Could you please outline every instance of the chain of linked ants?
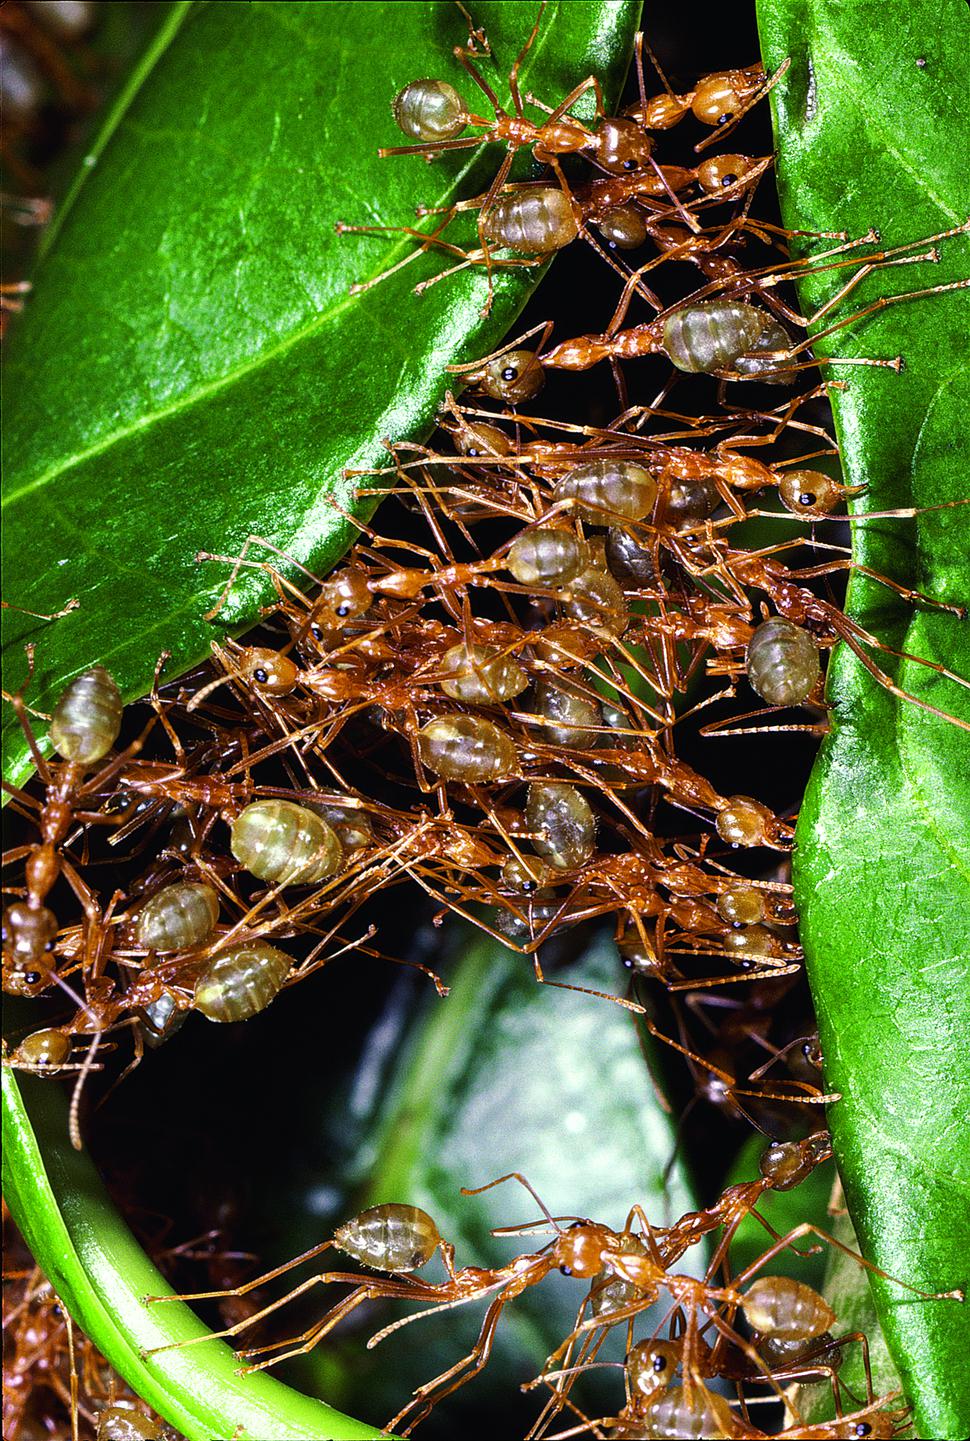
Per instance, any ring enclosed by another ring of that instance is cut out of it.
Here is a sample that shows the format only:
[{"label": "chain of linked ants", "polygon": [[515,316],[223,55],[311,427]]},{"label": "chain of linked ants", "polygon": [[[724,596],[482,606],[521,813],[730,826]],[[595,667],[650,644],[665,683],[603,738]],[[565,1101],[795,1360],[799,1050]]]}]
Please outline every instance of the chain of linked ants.
[{"label": "chain of linked ants", "polygon": [[[773,1006],[797,980],[801,957],[787,868],[795,818],[746,793],[723,793],[681,749],[683,733],[825,732],[823,656],[841,640],[880,683],[896,690],[882,644],[848,617],[818,584],[853,567],[846,551],[820,537],[850,492],[828,474],[836,447],[810,406],[815,397],[802,321],[780,290],[796,275],[776,228],[751,218],[752,199],[769,163],[729,154],[684,168],[658,165],[654,137],[687,112],[732,124],[771,84],[757,67],[707,78],[686,96],[645,94],[628,114],[580,126],[561,108],[541,123],[526,122],[513,71],[514,116],[504,113],[478,70],[475,33],[457,58],[493,104],[493,119],[475,118],[446,82],[418,81],[394,101],[411,152],[440,153],[467,125],[551,165],[549,184],[512,187],[504,161],[488,194],[453,209],[415,249],[448,248],[463,267],[528,264],[581,237],[622,276],[622,292],[603,334],[527,349],[531,333],[456,374],[431,446],[391,446],[385,473],[358,476],[362,498],[396,487],[396,533],[364,524],[343,565],[321,580],[252,536],[239,557],[200,556],[200,563],[232,565],[226,595],[243,567],[264,571],[275,590],[257,642],[214,642],[212,665],[178,682],[165,679],[165,656],[122,746],[123,704],[113,677],[99,665],[70,682],[52,712],[49,759],[35,740],[27,685],[11,698],[37,763],[37,784],[9,790],[25,839],[5,856],[11,897],[4,915],[3,989],[22,998],[50,997],[70,1014],[23,1035],[6,1061],[40,1075],[74,1075],[71,1138],[80,1146],[83,1084],[112,1048],[128,1047],[129,1066],[172,1037],[193,1010],[214,1023],[241,1023],[339,957],[374,949],[374,927],[354,928],[355,914],[388,886],[412,885],[522,954],[540,982],[584,990],[542,971],[543,943],[585,921],[610,923],[633,986],[612,998],[688,1059],[700,1093],[753,1120],[765,1102],[783,1116],[825,1104],[816,1039],[772,1033]],[[833,1386],[841,1429],[809,1428],[795,1415],[784,1436],[893,1435],[900,1418],[882,1397],[842,1398],[836,1377],[842,1347],[828,1306],[767,1276],[745,1292],[749,1272],[714,1285],[740,1216],[754,1210],[763,1184],[740,1204],[682,1217],[677,1250],[636,1210],[622,1235],[583,1221],[594,1237],[561,1230],[550,1247],[494,1273],[453,1269],[453,1255],[425,1214],[394,1202],[350,1223],[335,1244],[394,1280],[328,1274],[367,1293],[449,1306],[493,1296],[474,1355],[418,1392],[391,1425],[412,1424],[484,1365],[503,1305],[555,1265],[600,1283],[539,1380],[552,1393],[533,1435],[570,1416],[564,1435],[666,1435],[702,1419],[705,1435],[760,1436],[745,1408],[746,1386],[824,1372]],[[607,359],[617,375],[618,415],[604,426],[544,418],[536,401],[550,371],[581,370]],[[650,406],[630,406],[620,362],[646,354],[718,381],[711,414],[687,419],[666,407],[671,381]],[[596,1423],[578,1411],[572,1386],[620,1322],[627,1333],[623,1410]],[[656,301],[643,276],[688,258],[707,283],[670,307]],[[703,1283],[670,1274],[687,1245],[722,1228],[715,1264]],[[671,1300],[667,1340],[634,1341],[634,1322],[665,1285]],[[744,410],[728,398],[728,384],[743,381],[782,387],[782,401]],[[742,1079],[732,1072],[731,1043],[755,1038],[769,1062]],[[658,1029],[649,1010],[651,985],[672,997],[681,1041]],[[477,215],[479,248],[460,250],[442,232],[465,209]],[[751,547],[745,523],[807,522],[803,532]],[[821,1132],[810,1155],[783,1152],[798,1181],[830,1153]],[[685,1005],[720,1044],[705,1057],[689,1045]],[[436,1285],[409,1278],[439,1248],[450,1279]],[[926,256],[871,249],[853,274]],[[567,185],[556,156],[584,154],[594,173]],[[308,1350],[348,1311],[341,1303],[299,1341]],[[622,330],[633,299],[654,303],[655,320]],[[736,1385],[739,1412],[706,1384],[717,1376]],[[752,240],[774,251],[770,263],[744,265]],[[834,245],[821,263],[842,272],[849,246]],[[719,1023],[709,1021],[711,993],[727,989]],[[734,1329],[739,1310],[756,1336],[755,1346]],[[632,269],[625,254],[649,246],[649,259]],[[876,576],[910,600],[937,603]]]}]

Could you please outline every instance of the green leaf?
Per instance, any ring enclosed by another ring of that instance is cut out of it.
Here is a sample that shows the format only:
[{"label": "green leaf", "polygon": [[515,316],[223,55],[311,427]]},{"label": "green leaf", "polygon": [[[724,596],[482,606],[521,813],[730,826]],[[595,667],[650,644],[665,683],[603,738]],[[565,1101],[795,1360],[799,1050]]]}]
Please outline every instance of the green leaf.
[{"label": "green leaf", "polygon": [[[538,1207],[518,1184],[510,1181],[478,1196],[462,1196],[459,1188],[478,1186],[514,1170],[524,1173],[554,1215],[587,1216],[619,1228],[633,1200],[643,1205],[651,1221],[664,1225],[697,1204],[681,1162],[664,1182],[664,1170],[674,1148],[674,1122],[657,1101],[646,1067],[634,1016],[611,1001],[537,984],[528,958],[465,929],[459,965],[448,972],[452,988],[447,1000],[433,1002],[389,1079],[380,1080],[381,1103],[340,1190],[352,1189],[360,1206],[403,1199],[427,1209],[457,1251],[457,1265],[497,1265],[546,1243],[549,1234],[494,1238],[491,1228],[539,1219]],[[368,1353],[356,1337],[338,1377],[332,1347],[313,1354],[322,1390],[365,1414],[391,1414],[403,1404],[411,1387],[430,1379],[457,1361],[474,1343],[484,1310],[484,1304],[454,1310],[405,1329]],[[508,1420],[509,1401],[571,1330],[586,1284],[553,1275],[506,1307],[486,1373],[442,1406],[443,1435],[491,1404]],[[615,945],[602,936],[578,963],[555,972],[556,979],[610,993],[623,989]],[[623,1404],[619,1372],[592,1373],[583,1381],[607,1408]],[[545,1393],[533,1392],[526,1415],[537,1416]],[[623,1357],[607,1346],[600,1359]]]},{"label": "green leaf", "polygon": [[29,1077],[18,1082],[12,1069],[3,1066],[3,1193],[32,1253],[82,1329],[135,1390],[190,1441],[240,1441],[270,1437],[275,1441],[317,1441],[324,1436],[340,1441],[360,1441],[380,1434],[373,1428],[294,1391],[265,1375],[236,1376],[237,1360],[225,1343],[215,1341],[143,1359],[141,1350],[207,1334],[201,1322],[181,1302],[146,1307],[143,1297],[167,1293],[169,1286],[142,1251],[110,1201],[89,1158],[68,1144],[66,1104],[58,1088]]},{"label": "green leaf", "polygon": [[[826,1062],[826,1084],[844,1096],[829,1115],[851,1217],[867,1256],[894,1277],[929,1291],[966,1287],[970,1278],[970,1072],[970,751],[966,731],[881,688],[844,646],[830,667],[828,693],[834,716],[801,812],[795,861],[796,896]],[[899,245],[963,223],[970,212],[965,100],[970,84],[969,15],[959,0],[840,7],[822,0],[759,0],[759,19],[766,65],[791,57],[791,69],[773,92],[783,213],[791,228],[863,232],[876,225],[887,245]],[[894,306],[819,343],[822,355],[904,356],[905,372],[833,367],[846,389],[832,394],[847,483],[868,485],[856,512],[934,505],[967,497],[966,466],[959,453],[966,427],[968,296],[960,291]],[[962,1437],[970,1433],[970,1309],[951,1300],[922,1302],[889,1280],[874,1281],[877,1310],[923,1436]],[[855,561],[944,601],[964,603],[969,591],[967,511],[961,508],[853,525]],[[886,644],[970,677],[970,624],[911,604],[857,575],[850,585],[847,613]],[[878,272],[855,293],[851,305],[968,276],[969,243],[963,235],[940,242],[940,262]],[[869,650],[899,686],[949,714],[970,719],[968,691],[916,662]],[[821,274],[801,286],[806,308],[834,291],[837,282]]]},{"label": "green leaf", "polygon": [[[468,37],[459,9],[443,0],[396,5],[390,13],[361,3],[176,4],[106,119],[47,235],[29,306],[11,344],[6,391],[5,534],[10,570],[5,599],[19,607],[50,614],[76,596],[81,606],[54,624],[4,610],[4,686],[11,691],[25,679],[24,641],[37,641],[37,670],[27,700],[47,710],[67,679],[97,661],[108,665],[128,700],[147,691],[159,652],[171,650],[170,675],[204,657],[214,630],[203,618],[226,582],[225,567],[194,562],[198,550],[237,555],[249,534],[261,535],[318,572],[333,566],[356,532],[332,505],[366,514],[343,471],[386,464],[385,442],[426,436],[447,384],[445,365],[491,351],[511,323],[538,275],[535,269],[501,271],[492,316],[481,320],[486,281],[480,268],[449,279],[419,299],[410,293],[415,282],[442,269],[448,258],[426,253],[392,280],[354,298],[349,285],[379,274],[415,247],[408,237],[336,236],[334,223],[412,225],[415,202],[441,206],[488,183],[502,152],[458,152],[429,166],[418,156],[378,159],[377,148],[400,139],[389,110],[392,97],[407,81],[436,72],[454,81],[470,103],[477,92],[450,52]],[[591,70],[602,77],[608,97],[619,89],[639,14],[638,0],[553,0],[522,70],[523,88],[557,100]],[[484,68],[499,90],[535,16],[531,8],[481,0],[474,19],[488,30],[494,57]],[[271,592],[265,573],[248,571],[219,619],[223,626],[251,622]],[[18,780],[30,770],[23,738],[7,711],[4,773]]]}]

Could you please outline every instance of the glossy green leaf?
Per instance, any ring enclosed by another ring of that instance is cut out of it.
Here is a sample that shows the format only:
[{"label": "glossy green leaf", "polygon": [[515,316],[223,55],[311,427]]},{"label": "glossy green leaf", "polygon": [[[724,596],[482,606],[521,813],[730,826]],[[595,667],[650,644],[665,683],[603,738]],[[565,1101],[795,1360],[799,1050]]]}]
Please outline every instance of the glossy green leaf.
[{"label": "glossy green leaf", "polygon": [[[826,1083],[844,1096],[831,1110],[831,1126],[850,1211],[866,1255],[894,1277],[929,1291],[968,1286],[970,1279],[970,1087],[970,750],[967,731],[884,689],[843,646],[833,659],[827,688],[834,716],[800,816],[794,880],[826,1063]],[[783,213],[792,228],[862,232],[876,225],[887,245],[899,245],[962,224],[970,213],[966,96],[970,88],[970,16],[959,0],[846,7],[820,0],[759,0],[759,16],[766,64],[793,63],[773,93]],[[966,498],[967,337],[970,297],[959,291],[896,305],[818,343],[820,354],[904,357],[905,371],[832,367],[847,389],[832,392],[847,482],[869,486],[855,511],[931,506]],[[874,1281],[877,1309],[923,1436],[962,1437],[970,1433],[970,1308],[951,1301],[921,1302],[892,1281]],[[968,599],[970,525],[964,508],[854,524],[854,559],[901,583],[957,605]],[[857,575],[849,586],[848,613],[884,644],[970,677],[970,622],[916,605]],[[939,242],[939,260],[876,273],[854,294],[853,305],[970,275],[970,242],[965,235]],[[970,720],[970,693],[926,666],[870,647],[869,654],[903,689],[949,714]],[[806,308],[834,291],[832,276],[818,275],[801,286]]]},{"label": "glossy green leaf", "polygon": [[[674,1148],[674,1120],[663,1111],[651,1084],[633,1015],[606,999],[537,984],[527,957],[465,929],[458,969],[448,968],[451,995],[432,1003],[390,1077],[380,1079],[380,1106],[358,1143],[355,1166],[340,1180],[355,1196],[354,1206],[405,1199],[428,1210],[457,1251],[457,1265],[496,1265],[547,1243],[550,1233],[494,1238],[490,1228],[538,1220],[537,1205],[516,1182],[508,1182],[478,1196],[461,1196],[460,1187],[478,1186],[514,1170],[524,1173],[554,1215],[587,1216],[621,1227],[632,1202],[640,1202],[653,1222],[666,1224],[696,1204],[682,1162],[663,1175]],[[313,1354],[321,1391],[368,1417],[392,1415],[413,1387],[451,1366],[474,1344],[485,1308],[483,1302],[405,1328],[369,1353],[355,1337],[340,1365],[332,1347]],[[460,1418],[480,1417],[491,1403],[508,1420],[509,1401],[571,1330],[586,1284],[554,1274],[507,1306],[486,1373],[442,1406],[438,1434],[453,1435]],[[554,972],[555,978],[611,994],[624,990],[615,944],[602,936],[579,962]],[[620,1373],[606,1372],[585,1377],[580,1390],[618,1409],[623,1400]],[[527,1415],[537,1416],[543,1392],[534,1392]],[[607,1346],[600,1358],[620,1359],[623,1350]]]},{"label": "glossy green leaf", "polygon": [[143,1297],[169,1291],[164,1278],[149,1261],[115,1209],[87,1155],[73,1151],[67,1137],[66,1101],[56,1087],[29,1077],[18,1082],[12,1069],[3,1067],[3,1193],[34,1256],[81,1327],[138,1394],[191,1441],[240,1441],[271,1437],[275,1441],[364,1441],[378,1431],[296,1391],[265,1375],[237,1376],[237,1360],[225,1343],[214,1341],[144,1359],[141,1350],[207,1334],[201,1322],[180,1302],[146,1307]]},{"label": "glossy green leaf", "polygon": [[[4,685],[9,691],[24,680],[24,641],[37,642],[37,668],[28,699],[43,712],[70,676],[98,661],[116,673],[126,699],[147,691],[159,652],[172,651],[169,675],[203,657],[216,630],[203,619],[224,585],[227,568],[194,561],[198,550],[238,554],[248,534],[260,535],[320,572],[332,565],[356,533],[332,505],[367,512],[343,471],[386,464],[385,440],[417,440],[427,433],[447,384],[445,366],[492,350],[516,315],[538,273],[534,268],[502,271],[491,318],[480,318],[486,284],[480,267],[449,279],[418,299],[412,284],[442,269],[448,258],[425,253],[393,279],[353,298],[350,283],[377,275],[415,248],[406,236],[336,236],[334,223],[409,225],[417,202],[439,206],[488,182],[502,151],[460,152],[428,166],[421,157],[377,158],[377,147],[401,140],[390,113],[391,98],[407,81],[435,72],[454,80],[469,102],[477,92],[450,52],[468,37],[459,9],[443,0],[393,6],[256,0],[245,4],[176,4],[112,109],[47,235],[29,306],[11,341],[5,394],[6,434],[3,504],[8,566],[5,599],[15,606],[50,614],[76,596],[81,607],[53,624],[4,610]],[[615,93],[624,73],[640,8],[636,0],[553,0],[522,70],[523,88],[558,99],[591,70]],[[535,18],[531,7],[480,0],[474,14],[493,44],[486,72],[499,89]],[[251,621],[271,591],[265,573],[248,572],[219,618],[222,626]],[[28,769],[23,737],[6,712],[5,774],[19,779]]]}]

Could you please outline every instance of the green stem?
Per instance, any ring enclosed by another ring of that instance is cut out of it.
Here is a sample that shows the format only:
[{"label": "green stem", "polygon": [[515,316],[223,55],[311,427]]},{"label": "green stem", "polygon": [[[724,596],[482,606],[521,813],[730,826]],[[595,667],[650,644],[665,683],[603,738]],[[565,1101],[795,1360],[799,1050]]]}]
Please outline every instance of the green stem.
[{"label": "green stem", "polygon": [[69,1144],[65,1100],[58,1087],[29,1077],[19,1083],[11,1067],[3,1067],[3,1191],[14,1218],[34,1256],[78,1325],[140,1396],[190,1441],[260,1441],[362,1441],[383,1435],[374,1428],[295,1391],[263,1373],[239,1376],[237,1358],[223,1341],[170,1350],[146,1359],[142,1350],[208,1335],[206,1329],[184,1303],[176,1302],[146,1306],[145,1295],[166,1293],[170,1287],[142,1250],[114,1207],[88,1155],[74,1151]]}]

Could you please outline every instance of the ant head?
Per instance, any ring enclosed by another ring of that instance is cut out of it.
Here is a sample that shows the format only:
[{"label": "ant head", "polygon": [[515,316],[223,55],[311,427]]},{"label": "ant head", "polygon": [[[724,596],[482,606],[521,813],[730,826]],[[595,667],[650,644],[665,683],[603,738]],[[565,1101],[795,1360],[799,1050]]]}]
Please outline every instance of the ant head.
[{"label": "ant head", "polygon": [[554,1243],[554,1257],[563,1275],[571,1275],[581,1278],[593,1278],[602,1268],[602,1255],[612,1233],[604,1226],[586,1220],[573,1223]]}]

